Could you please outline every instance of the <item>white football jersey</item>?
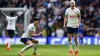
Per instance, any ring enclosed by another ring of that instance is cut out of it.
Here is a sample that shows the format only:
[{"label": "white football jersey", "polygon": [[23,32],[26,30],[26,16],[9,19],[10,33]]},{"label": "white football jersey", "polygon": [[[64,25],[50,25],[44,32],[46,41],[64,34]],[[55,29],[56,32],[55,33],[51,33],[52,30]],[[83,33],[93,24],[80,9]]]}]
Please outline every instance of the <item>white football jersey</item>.
[{"label": "white football jersey", "polygon": [[6,18],[8,22],[7,26],[7,30],[15,30],[15,26],[17,18],[17,16],[14,17],[6,16]]},{"label": "white football jersey", "polygon": [[25,33],[24,32],[21,38],[26,38],[31,37],[29,34],[30,31],[34,31],[35,33],[35,27],[33,23],[31,23],[26,30]]},{"label": "white football jersey", "polygon": [[65,17],[67,15],[68,17],[67,20],[68,18],[67,23],[67,27],[78,28],[79,26],[77,14],[80,14],[80,10],[79,9],[75,7],[73,10],[70,8],[66,9],[65,13]]}]

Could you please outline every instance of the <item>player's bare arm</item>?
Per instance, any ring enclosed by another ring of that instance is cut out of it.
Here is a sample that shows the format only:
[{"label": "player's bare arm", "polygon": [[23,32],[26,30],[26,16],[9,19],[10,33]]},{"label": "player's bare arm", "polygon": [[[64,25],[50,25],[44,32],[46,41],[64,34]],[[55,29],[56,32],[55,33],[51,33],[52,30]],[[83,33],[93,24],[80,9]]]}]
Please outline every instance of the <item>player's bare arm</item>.
[{"label": "player's bare arm", "polygon": [[77,14],[78,20],[78,24],[80,24],[81,20],[81,14]]},{"label": "player's bare arm", "polygon": [[64,19],[64,23],[63,27],[65,28],[67,24],[67,17],[69,16],[65,16]]},{"label": "player's bare arm", "polygon": [[1,10],[1,11],[5,17],[8,16],[4,13],[5,12]]},{"label": "player's bare arm", "polygon": [[19,18],[24,15],[27,10],[25,11],[20,15],[17,17]]},{"label": "player's bare arm", "polygon": [[29,34],[31,36],[40,36],[42,33],[41,32],[37,34],[35,33],[33,32],[35,31],[30,31]]}]

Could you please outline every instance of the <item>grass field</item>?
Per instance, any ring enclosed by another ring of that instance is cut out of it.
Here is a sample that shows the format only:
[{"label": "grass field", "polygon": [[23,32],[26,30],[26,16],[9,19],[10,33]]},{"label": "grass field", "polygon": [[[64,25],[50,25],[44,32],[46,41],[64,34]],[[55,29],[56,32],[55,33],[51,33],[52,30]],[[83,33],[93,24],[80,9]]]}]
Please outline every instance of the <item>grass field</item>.
[{"label": "grass field", "polygon": [[[39,47],[38,45],[38,50],[36,51],[42,55],[40,56],[68,56],[68,46],[66,45],[40,45]],[[100,56],[100,46],[96,46],[92,45],[88,46],[89,45],[80,45],[80,47],[79,56]],[[0,56],[19,56],[17,55],[18,51],[19,51],[25,46],[23,45],[14,45],[13,44],[12,49],[13,50],[9,51],[6,50],[4,45],[0,45]],[[24,52],[25,56],[32,56],[33,48],[30,48],[30,49]],[[74,56],[74,55],[73,54],[73,56]]]}]

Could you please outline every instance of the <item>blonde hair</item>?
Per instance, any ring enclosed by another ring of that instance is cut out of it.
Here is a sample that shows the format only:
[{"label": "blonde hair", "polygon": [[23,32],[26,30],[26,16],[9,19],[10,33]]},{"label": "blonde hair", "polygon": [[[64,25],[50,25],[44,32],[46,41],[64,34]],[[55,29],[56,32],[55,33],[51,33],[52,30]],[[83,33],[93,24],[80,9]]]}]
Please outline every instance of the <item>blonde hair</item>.
[{"label": "blonde hair", "polygon": [[76,1],[72,0],[70,2],[70,4],[73,3],[75,4],[75,2]]},{"label": "blonde hair", "polygon": [[73,1],[75,0],[70,0]]}]

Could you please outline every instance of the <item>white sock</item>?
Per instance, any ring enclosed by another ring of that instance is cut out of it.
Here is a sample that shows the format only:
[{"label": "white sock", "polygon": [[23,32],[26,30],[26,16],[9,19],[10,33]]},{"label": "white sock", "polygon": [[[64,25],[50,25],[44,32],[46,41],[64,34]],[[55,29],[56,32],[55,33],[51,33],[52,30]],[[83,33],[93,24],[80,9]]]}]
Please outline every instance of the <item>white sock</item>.
[{"label": "white sock", "polygon": [[10,48],[13,41],[13,38],[10,38],[8,45],[8,48]]},{"label": "white sock", "polygon": [[25,51],[34,45],[32,44],[28,45],[27,45],[20,51],[23,52]]},{"label": "white sock", "polygon": [[34,52],[35,54],[37,49],[38,43],[36,43],[36,45],[35,43],[33,47],[34,47],[33,51],[34,50],[33,54]]},{"label": "white sock", "polygon": [[69,50],[72,50],[72,42],[70,41],[68,41]]},{"label": "white sock", "polygon": [[79,43],[77,41],[75,44],[75,51],[78,51],[79,49]]}]

